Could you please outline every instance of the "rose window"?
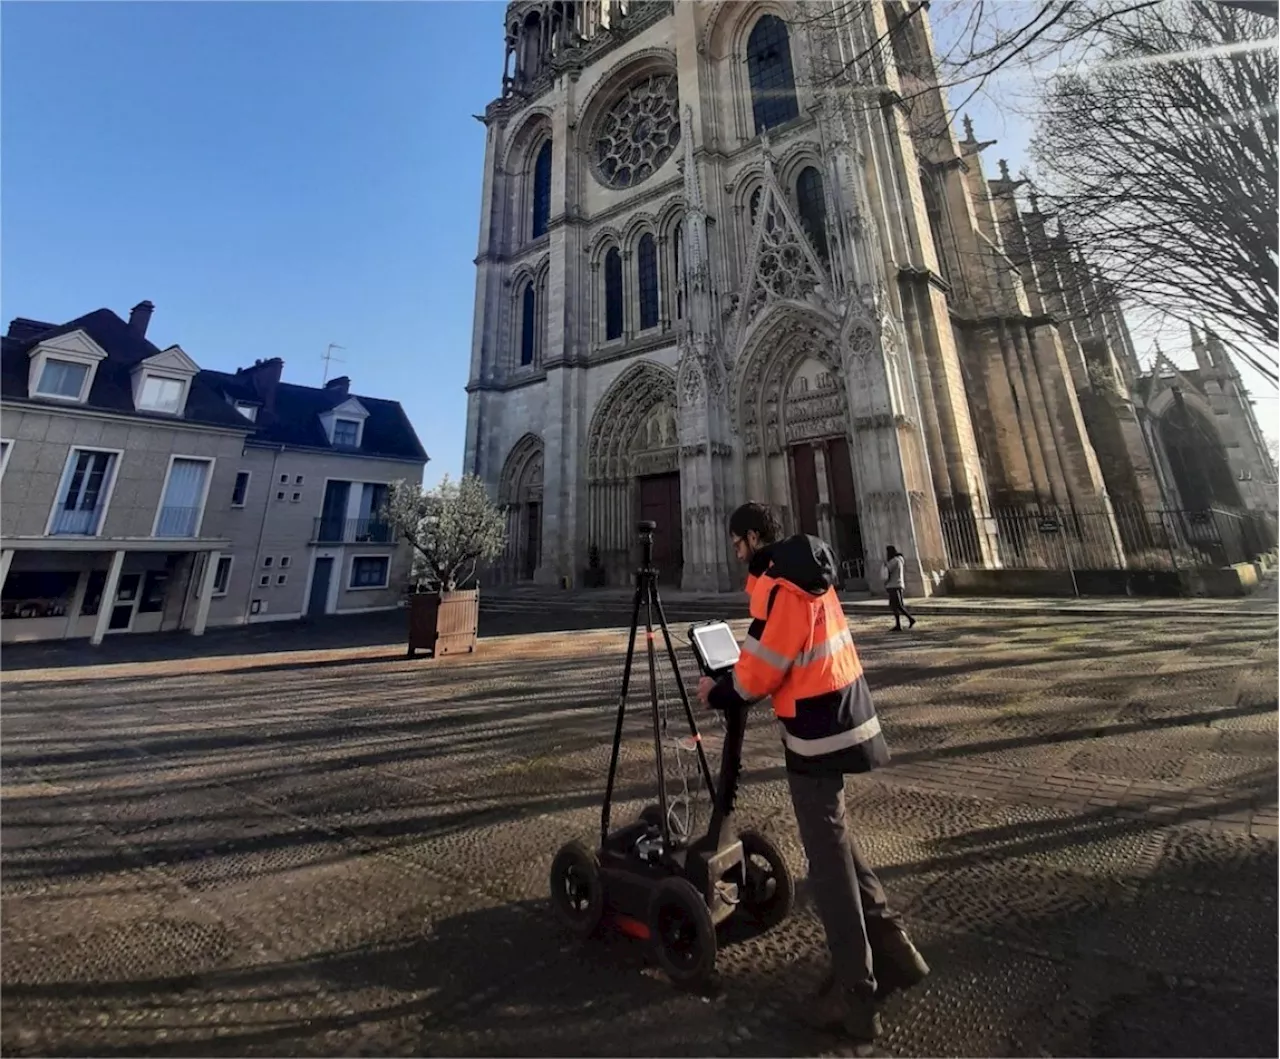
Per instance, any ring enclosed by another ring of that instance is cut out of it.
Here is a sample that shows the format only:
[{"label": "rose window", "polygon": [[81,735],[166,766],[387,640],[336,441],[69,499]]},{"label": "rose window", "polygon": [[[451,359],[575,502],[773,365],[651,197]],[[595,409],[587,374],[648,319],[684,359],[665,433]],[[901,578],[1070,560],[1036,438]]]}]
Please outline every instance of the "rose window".
[{"label": "rose window", "polygon": [[603,116],[596,130],[596,172],[606,186],[617,189],[634,187],[653,175],[670,157],[680,140],[677,83],[675,74],[659,74],[647,78],[633,85]]}]

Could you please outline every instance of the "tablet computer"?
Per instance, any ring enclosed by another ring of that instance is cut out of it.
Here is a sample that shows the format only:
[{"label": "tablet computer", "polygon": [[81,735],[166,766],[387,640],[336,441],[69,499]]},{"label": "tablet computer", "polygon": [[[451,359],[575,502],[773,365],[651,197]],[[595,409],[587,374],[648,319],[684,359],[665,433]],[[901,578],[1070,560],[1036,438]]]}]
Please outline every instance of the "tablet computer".
[{"label": "tablet computer", "polygon": [[739,646],[727,622],[719,621],[692,626],[688,632],[701,668],[706,675],[717,676],[733,668],[738,660],[740,653]]}]

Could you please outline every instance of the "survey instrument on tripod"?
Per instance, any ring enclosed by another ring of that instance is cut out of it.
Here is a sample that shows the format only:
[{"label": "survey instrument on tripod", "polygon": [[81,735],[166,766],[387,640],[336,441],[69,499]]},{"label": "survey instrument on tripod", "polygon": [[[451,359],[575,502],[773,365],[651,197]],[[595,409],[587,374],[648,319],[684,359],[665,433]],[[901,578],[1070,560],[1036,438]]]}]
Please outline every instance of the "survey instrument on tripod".
[{"label": "survey instrument on tripod", "polygon": [[[580,841],[569,842],[555,855],[550,874],[552,904],[560,920],[575,933],[586,938],[606,921],[627,935],[649,942],[662,968],[681,985],[701,982],[714,971],[717,949],[716,926],[740,910],[766,930],[786,918],[794,901],[794,882],[780,852],[770,840],[754,831],[737,832],[733,818],[746,724],[746,709],[733,711],[727,717],[718,780],[714,780],[676,655],[658,589],[653,560],[654,522],[638,523],[642,562],[637,570],[632,622],[622,680],[601,820],[599,848],[593,850]],[[642,608],[658,801],[645,809],[638,821],[610,831],[614,793]],[[713,806],[706,834],[695,837],[673,823],[673,806],[666,787],[664,732],[667,716],[659,695],[657,635],[672,673],[700,774]],[[689,638],[702,673],[718,678],[731,670],[738,659],[738,646],[726,622],[706,622],[690,627]]]}]

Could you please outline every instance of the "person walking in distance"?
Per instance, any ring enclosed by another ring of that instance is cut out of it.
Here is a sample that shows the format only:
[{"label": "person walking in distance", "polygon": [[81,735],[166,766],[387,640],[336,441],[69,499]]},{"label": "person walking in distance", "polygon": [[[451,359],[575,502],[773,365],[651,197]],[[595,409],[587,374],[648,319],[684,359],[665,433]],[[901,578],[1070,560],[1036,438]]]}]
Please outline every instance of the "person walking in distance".
[{"label": "person walking in distance", "polygon": [[882,575],[888,595],[891,610],[895,619],[894,631],[902,631],[901,620],[905,616],[909,622],[908,628],[914,627],[916,620],[906,609],[903,595],[905,583],[905,558],[894,546],[889,545],[886,550],[886,560],[882,567]]},{"label": "person walking in distance", "polygon": [[728,525],[731,546],[748,571],[746,582],[752,620],[736,668],[718,681],[704,676],[698,687],[699,701],[713,709],[743,708],[769,696],[781,729],[789,787],[799,832],[809,863],[809,877],[831,955],[831,971],[801,1016],[811,1027],[843,1031],[861,1045],[869,1045],[881,1032],[878,1003],[893,991],[913,986],[929,974],[929,967],[914,946],[847,824],[844,797],[845,774],[866,772],[887,763],[890,756],[835,585],[838,575],[830,546],[815,536],[797,535],[781,540],[776,516],[767,506],[749,502],[733,512]]}]

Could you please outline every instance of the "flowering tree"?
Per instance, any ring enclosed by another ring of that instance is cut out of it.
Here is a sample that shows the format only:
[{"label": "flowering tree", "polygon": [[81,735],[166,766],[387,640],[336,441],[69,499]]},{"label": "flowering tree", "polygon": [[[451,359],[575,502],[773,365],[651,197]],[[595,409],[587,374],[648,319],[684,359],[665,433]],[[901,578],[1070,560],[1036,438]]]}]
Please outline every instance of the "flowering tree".
[{"label": "flowering tree", "polygon": [[413,579],[416,584],[426,584],[448,591],[467,586],[474,577],[477,565],[493,561],[502,554],[506,541],[506,517],[502,510],[490,502],[484,483],[476,476],[466,476],[454,483],[446,474],[436,488],[424,490],[419,484],[402,480],[391,484],[383,516],[399,537],[403,537],[414,549]]}]

